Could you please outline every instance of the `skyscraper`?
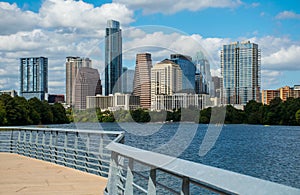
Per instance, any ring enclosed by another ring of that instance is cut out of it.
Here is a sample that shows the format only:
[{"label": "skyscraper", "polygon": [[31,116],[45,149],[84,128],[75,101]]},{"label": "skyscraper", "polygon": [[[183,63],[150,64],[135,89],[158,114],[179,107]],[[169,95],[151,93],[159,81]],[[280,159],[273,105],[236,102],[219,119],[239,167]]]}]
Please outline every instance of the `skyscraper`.
[{"label": "skyscraper", "polygon": [[72,97],[74,85],[75,85],[76,77],[80,68],[85,67],[92,67],[92,61],[88,58],[72,57],[70,56],[66,58],[66,102],[68,105],[72,105],[74,103]]},{"label": "skyscraper", "polygon": [[101,94],[102,92],[102,88],[99,74],[97,69],[95,69],[87,67],[83,67],[79,69],[75,84],[73,95],[73,106],[78,109],[86,109],[86,97],[89,96],[94,96],[97,94]]},{"label": "skyscraper", "polygon": [[179,65],[182,71],[182,88],[183,92],[189,92],[194,93],[195,89],[195,76],[196,68],[193,62],[192,63],[192,58],[189,56],[178,54],[171,54],[170,56],[170,60]]},{"label": "skyscraper", "polygon": [[135,96],[139,96],[140,98],[140,104],[142,108],[145,108],[150,109],[151,105],[151,73],[152,63],[151,54],[149,53],[142,53],[136,55],[136,64],[134,77],[133,86],[133,95]]},{"label": "skyscraper", "polygon": [[113,94],[114,93],[118,92],[122,92],[122,80],[120,79],[122,72],[122,36],[120,27],[120,23],[117,21],[112,20],[108,20],[107,23],[106,31],[105,36],[105,95]]},{"label": "skyscraper", "polygon": [[156,64],[155,65],[151,70],[151,97],[155,95],[173,95],[173,94],[182,90],[182,71],[180,68],[180,66],[172,61],[166,59]]},{"label": "skyscraper", "polygon": [[260,50],[257,44],[251,43],[248,41],[246,42],[237,42],[227,45],[223,45],[223,48],[221,52],[221,75],[223,76],[222,89],[222,103],[227,104],[238,104],[245,105],[248,101],[253,100],[260,102],[260,86],[261,82],[260,73],[260,61],[261,57],[260,54]]},{"label": "skyscraper", "polygon": [[46,93],[48,93],[48,58],[42,57],[31,57],[29,58],[21,58],[20,61],[20,95],[28,99],[35,97],[36,97],[41,100],[45,100]]},{"label": "skyscraper", "polygon": [[212,95],[212,91],[215,89],[212,89],[212,82],[210,68],[210,64],[209,62],[202,52],[197,52],[196,56],[194,57],[194,61],[196,68],[196,83],[195,90],[196,88],[196,93],[201,94],[208,94]]},{"label": "skyscraper", "polygon": [[128,67],[123,67],[123,72],[121,78],[122,76],[122,89],[123,93],[127,94],[131,94],[133,91],[133,87],[134,77],[135,71],[127,68]]}]

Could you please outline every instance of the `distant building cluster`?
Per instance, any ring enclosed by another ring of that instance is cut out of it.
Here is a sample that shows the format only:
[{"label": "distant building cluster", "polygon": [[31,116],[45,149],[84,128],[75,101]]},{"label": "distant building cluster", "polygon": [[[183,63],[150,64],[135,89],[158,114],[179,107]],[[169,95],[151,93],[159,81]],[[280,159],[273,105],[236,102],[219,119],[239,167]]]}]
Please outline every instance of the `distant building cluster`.
[{"label": "distant building cluster", "polygon": [[262,90],[262,103],[268,105],[270,104],[271,100],[272,100],[277,97],[279,97],[282,101],[286,101],[289,98],[300,98],[300,85],[294,85],[294,87],[285,86],[275,90]]},{"label": "distant building cluster", "polygon": [[[114,110],[124,109],[129,110],[140,108],[151,110],[171,110],[190,107],[201,109],[211,106],[225,105],[230,104],[243,107],[251,99],[268,105],[273,98],[278,97],[285,101],[290,97],[296,98],[300,97],[300,84],[293,87],[286,86],[275,90],[261,90],[261,52],[258,45],[249,41],[243,42],[235,42],[222,47],[220,58],[221,70],[221,77],[211,76],[210,63],[202,52],[197,52],[194,57],[184,54],[171,54],[169,59],[165,59],[153,65],[150,53],[136,53],[135,71],[122,66],[122,32],[119,21],[109,20],[105,30],[105,70],[104,78],[100,79],[100,75],[97,69],[92,68],[92,59],[73,56],[68,56],[65,61],[66,75],[66,94],[48,94],[48,57],[34,57],[20,58],[20,95],[28,99],[35,97],[41,100],[46,100],[50,103],[64,103],[70,107],[81,110],[96,108]],[[18,94],[13,90],[1,90],[0,94],[8,94],[14,97]],[[101,79],[104,81],[102,90]]]}]

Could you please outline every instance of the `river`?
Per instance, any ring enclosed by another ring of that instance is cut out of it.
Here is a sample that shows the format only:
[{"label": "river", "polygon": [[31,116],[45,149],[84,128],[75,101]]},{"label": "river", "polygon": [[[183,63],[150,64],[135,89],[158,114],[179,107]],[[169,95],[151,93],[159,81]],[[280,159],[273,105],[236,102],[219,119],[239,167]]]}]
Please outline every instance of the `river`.
[{"label": "river", "polygon": [[164,124],[154,123],[148,124],[126,123],[103,123],[99,124],[91,123],[73,123],[65,125],[51,125],[48,127],[89,129],[122,130],[126,131],[125,138],[125,144],[135,147],[162,153],[178,157],[184,159],[244,174],[298,188],[300,188],[300,126],[273,126],[251,125],[224,125],[221,131],[213,135],[212,133],[209,139],[216,143],[204,153],[199,154],[200,147],[208,130],[208,126],[203,124],[183,123],[168,123]]}]

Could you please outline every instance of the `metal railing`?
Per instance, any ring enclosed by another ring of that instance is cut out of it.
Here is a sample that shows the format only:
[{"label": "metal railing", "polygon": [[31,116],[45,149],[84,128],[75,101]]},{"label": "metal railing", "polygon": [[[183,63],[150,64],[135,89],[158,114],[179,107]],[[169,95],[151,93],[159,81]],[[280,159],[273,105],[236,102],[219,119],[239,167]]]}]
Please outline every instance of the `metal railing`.
[{"label": "metal railing", "polygon": [[220,194],[292,194],[300,194],[300,189],[295,188],[252,177],[216,168],[204,165],[149,151],[147,151],[121,144],[124,140],[124,132],[110,131],[97,131],[70,129],[36,128],[23,127],[0,127],[0,152],[6,152],[15,153],[51,162],[109,178],[105,193],[112,195],[123,194],[127,195],[138,194],[180,194],[184,195],[191,194],[209,194],[213,193]]},{"label": "metal railing", "polygon": [[247,194],[251,195],[256,194],[272,195],[281,194],[300,195],[300,189],[295,188],[256,178],[197,163],[192,162],[165,155],[139,149],[113,142],[106,147],[111,151],[111,163],[108,183],[106,193],[111,195],[122,194],[128,195],[135,194],[147,194],[151,195],[158,194],[179,194],[183,195],[192,194]]},{"label": "metal railing", "polygon": [[67,129],[43,128],[19,127],[0,127],[0,152],[6,152],[19,154],[30,157],[47,161],[69,167],[101,176],[108,177],[109,166],[111,153],[106,147],[110,142],[122,142],[124,137],[124,132],[110,131],[93,131],[89,130]]}]

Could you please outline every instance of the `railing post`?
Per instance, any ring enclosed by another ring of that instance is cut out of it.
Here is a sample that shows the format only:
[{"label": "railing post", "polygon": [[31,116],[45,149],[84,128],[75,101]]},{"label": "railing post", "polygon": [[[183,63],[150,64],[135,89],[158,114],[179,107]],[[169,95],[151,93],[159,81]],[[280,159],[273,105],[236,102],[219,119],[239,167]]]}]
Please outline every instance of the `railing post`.
[{"label": "railing post", "polygon": [[118,187],[117,185],[119,181],[118,164],[118,155],[117,153],[112,151],[111,154],[110,166],[109,170],[108,181],[107,187],[108,185],[108,194],[111,195],[117,195],[118,193]]},{"label": "railing post", "polygon": [[151,168],[150,171],[148,183],[148,195],[156,195],[156,170],[155,168]]},{"label": "railing post", "polygon": [[190,184],[189,179],[190,178],[184,177],[182,179],[182,186],[181,193],[179,194],[184,195],[189,195],[190,193],[190,191],[189,182]]},{"label": "railing post", "polygon": [[126,181],[125,190],[124,194],[127,195],[132,195],[133,193],[133,159],[131,158],[129,158],[128,166],[127,170],[127,174]]}]

